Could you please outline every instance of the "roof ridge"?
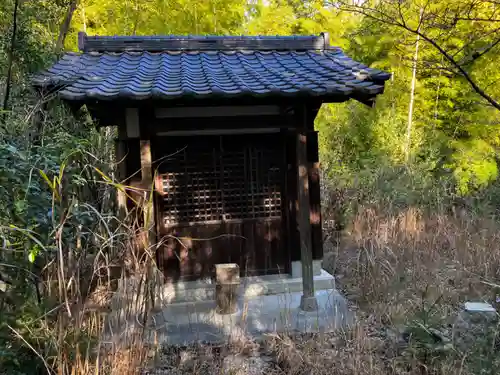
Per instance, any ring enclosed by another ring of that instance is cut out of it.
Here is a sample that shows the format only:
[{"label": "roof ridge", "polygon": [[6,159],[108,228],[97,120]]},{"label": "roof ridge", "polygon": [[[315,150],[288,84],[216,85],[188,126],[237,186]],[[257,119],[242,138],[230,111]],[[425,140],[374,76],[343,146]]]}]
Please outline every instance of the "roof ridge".
[{"label": "roof ridge", "polygon": [[318,35],[303,36],[299,35],[285,36],[198,36],[191,35],[183,36],[178,35],[136,36],[90,36],[81,31],[78,35],[78,48],[83,52],[137,52],[146,51],[150,52],[173,51],[224,51],[237,50],[282,51],[305,50],[330,50],[329,34],[325,32]]}]

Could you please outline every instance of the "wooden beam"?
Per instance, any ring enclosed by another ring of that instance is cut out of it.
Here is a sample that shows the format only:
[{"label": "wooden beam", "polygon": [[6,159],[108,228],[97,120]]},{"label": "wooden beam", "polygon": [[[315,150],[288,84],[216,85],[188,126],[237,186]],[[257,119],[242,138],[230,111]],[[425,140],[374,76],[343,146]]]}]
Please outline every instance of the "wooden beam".
[{"label": "wooden beam", "polygon": [[280,134],[282,158],[281,176],[282,174],[281,189],[282,198],[281,202],[282,206],[281,208],[282,214],[282,229],[281,227],[282,235],[282,251],[284,251],[285,268],[284,273],[291,273],[291,243],[290,228],[289,197],[290,192],[288,180],[289,171],[288,168],[289,163],[288,144],[288,133],[287,129],[280,129]]},{"label": "wooden beam", "polygon": [[278,128],[282,129],[295,127],[295,121],[294,116],[288,115],[280,116],[276,115],[274,116],[241,116],[236,118],[230,117],[221,117],[193,118],[174,118],[166,119],[152,118],[149,122],[151,134],[169,131],[186,131],[230,129]]},{"label": "wooden beam", "polygon": [[311,238],[309,184],[309,178],[307,154],[307,136],[305,132],[299,132],[297,135],[297,147],[298,187],[298,220],[300,234],[301,256],[302,270],[303,292],[300,306],[303,311],[314,311],[318,309],[318,304],[315,296],[314,289],[313,271],[312,262],[312,242]]},{"label": "wooden beam", "polygon": [[310,131],[307,133],[308,163],[310,208],[310,219],[312,242],[312,250],[313,260],[321,260],[323,256],[322,226],[321,217],[321,200],[320,177],[319,151],[318,148],[318,131]]},{"label": "wooden beam", "polygon": [[193,130],[176,130],[161,132],[156,133],[157,136],[191,136],[214,135],[227,135],[250,134],[262,134],[279,133],[281,129],[277,128],[244,128],[242,129],[215,129]]},{"label": "wooden beam", "polygon": [[212,117],[225,117],[248,116],[275,115],[280,115],[281,111],[279,106],[273,105],[256,105],[252,106],[219,106],[189,107],[155,108],[155,118],[189,118]]}]

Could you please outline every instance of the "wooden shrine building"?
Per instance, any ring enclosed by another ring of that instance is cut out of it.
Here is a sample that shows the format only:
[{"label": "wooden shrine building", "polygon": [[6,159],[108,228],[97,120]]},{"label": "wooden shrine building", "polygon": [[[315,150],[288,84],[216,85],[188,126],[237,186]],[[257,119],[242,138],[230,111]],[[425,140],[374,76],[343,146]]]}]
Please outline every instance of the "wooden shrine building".
[{"label": "wooden shrine building", "polygon": [[34,85],[43,93],[53,92],[76,108],[85,105],[99,126],[117,126],[117,158],[122,180],[145,187],[154,186],[154,205],[149,212],[152,223],[149,239],[157,245],[157,258],[166,278],[175,281],[212,277],[215,263],[238,263],[242,275],[295,274],[311,280],[314,262],[320,262],[323,257],[318,154],[318,135],[313,122],[322,103],[343,102],[352,98],[368,105],[383,91],[388,74],[352,60],[338,48],[330,46],[327,32],[317,36],[215,36],[207,37],[157,36],[151,37],[129,36],[88,36],[81,32],[79,39],[80,53],[67,53],[54,65],[34,78]]}]

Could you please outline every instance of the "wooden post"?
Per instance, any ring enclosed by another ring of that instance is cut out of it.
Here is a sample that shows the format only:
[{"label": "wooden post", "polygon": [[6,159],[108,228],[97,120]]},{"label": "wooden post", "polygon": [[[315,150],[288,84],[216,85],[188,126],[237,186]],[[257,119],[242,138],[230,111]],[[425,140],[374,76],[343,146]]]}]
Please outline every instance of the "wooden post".
[{"label": "wooden post", "polygon": [[155,303],[157,282],[155,275],[156,264],[155,260],[156,256],[156,243],[157,245],[154,202],[154,191],[152,161],[151,143],[149,137],[149,133],[146,129],[141,129],[139,111],[137,108],[126,108],[126,130],[128,138],[136,138],[140,136],[141,185],[143,197],[142,201],[143,221],[143,228],[144,232],[142,237],[144,241],[144,249],[146,253],[145,265],[146,269],[146,278],[144,286],[144,295],[145,301],[143,321],[144,331],[148,325],[151,312],[155,307]]},{"label": "wooden post", "polygon": [[[125,160],[127,151],[126,141],[121,139],[115,140],[115,162],[117,163],[115,179],[121,184],[124,184],[126,177],[126,164]],[[127,196],[125,190],[117,189],[116,195],[117,203],[118,213],[117,213],[120,220],[125,219],[127,211]]]},{"label": "wooden post", "polygon": [[153,183],[152,160],[150,141],[148,140],[141,140],[140,143],[141,168],[142,182],[142,188],[145,189],[143,205],[144,221],[144,227],[148,234],[148,240],[147,247],[149,248],[156,243],[156,233],[154,219],[154,203],[153,194],[154,190]]},{"label": "wooden post", "polygon": [[297,133],[297,150],[298,184],[298,216],[301,246],[301,262],[302,270],[303,292],[301,299],[300,308],[305,311],[314,311],[318,309],[318,303],[314,291],[313,269],[312,262],[312,249],[311,232],[310,213],[309,180],[307,153],[307,135],[303,132]]},{"label": "wooden post", "polygon": [[318,133],[315,131],[309,131],[307,139],[308,145],[308,162],[310,209],[310,217],[312,244],[312,250],[313,260],[321,260],[323,257],[323,249],[321,209],[320,169],[318,150]]},{"label": "wooden post", "polygon": [[143,211],[143,227],[146,232],[144,237],[145,241],[144,247],[146,252],[146,265],[147,273],[145,283],[145,296],[144,329],[146,329],[149,319],[151,310],[155,308],[155,283],[154,270],[155,264],[154,260],[156,255],[156,234],[153,193],[154,193],[153,185],[152,162],[150,140],[140,140],[141,171],[142,177],[141,186],[144,190],[143,195],[142,207]]},{"label": "wooden post", "polygon": [[216,309],[219,314],[230,314],[237,311],[238,293],[238,289],[240,282],[240,272],[238,264],[229,263],[227,264],[218,264],[215,266],[216,270]]},{"label": "wooden post", "polygon": [[324,256],[323,249],[323,230],[322,225],[321,202],[320,179],[320,171],[319,162],[309,163],[309,175],[310,197],[310,218],[312,247],[313,269],[314,276],[321,273],[321,262]]},{"label": "wooden post", "polygon": [[292,267],[293,262],[300,261],[300,234],[298,226],[298,217],[297,213],[298,205],[297,191],[298,185],[297,181],[298,177],[297,156],[297,134],[294,130],[287,132],[287,151],[287,164],[286,183],[287,187],[286,192],[286,210],[288,241],[288,248],[290,260],[290,267]]}]

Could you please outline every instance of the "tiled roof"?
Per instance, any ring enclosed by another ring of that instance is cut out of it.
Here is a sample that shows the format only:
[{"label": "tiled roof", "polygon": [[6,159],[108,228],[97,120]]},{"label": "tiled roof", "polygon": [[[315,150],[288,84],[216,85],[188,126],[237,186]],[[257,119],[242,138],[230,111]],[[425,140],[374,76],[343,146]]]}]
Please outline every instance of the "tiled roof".
[{"label": "tiled roof", "polygon": [[323,34],[319,37],[92,37],[82,36],[79,44],[84,53],[67,53],[54,65],[34,78],[33,82],[38,88],[59,89],[58,93],[61,98],[76,101],[90,99],[106,100],[129,99],[135,100],[158,99],[201,98],[255,96],[318,96],[333,100],[345,100],[352,96],[371,97],[383,92],[383,83],[390,77],[387,73],[366,66],[349,58],[340,49],[327,46],[327,37]]}]

